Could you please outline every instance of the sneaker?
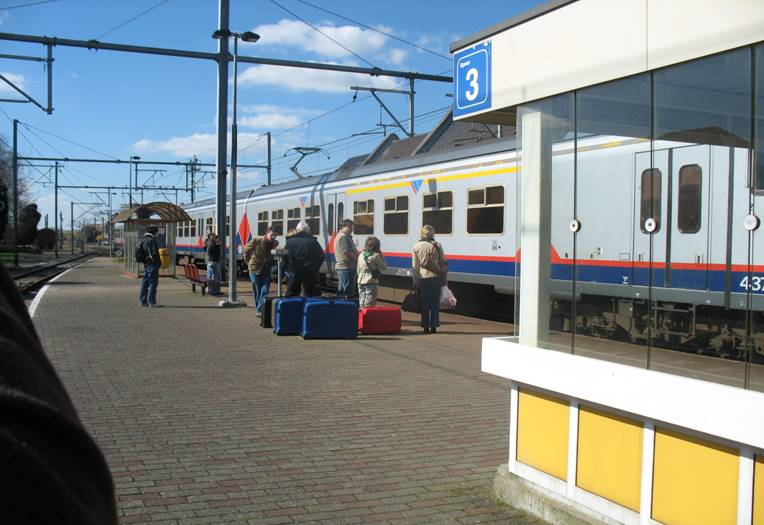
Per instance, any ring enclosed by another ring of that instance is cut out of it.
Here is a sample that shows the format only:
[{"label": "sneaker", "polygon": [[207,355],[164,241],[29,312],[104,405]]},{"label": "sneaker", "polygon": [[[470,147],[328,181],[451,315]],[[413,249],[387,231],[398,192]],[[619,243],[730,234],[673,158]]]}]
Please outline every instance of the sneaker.
[{"label": "sneaker", "polygon": [[148,307],[149,306],[148,303],[140,303],[139,302],[140,306],[144,307]]},{"label": "sneaker", "polygon": [[262,316],[261,312],[257,312],[256,315],[257,318],[261,318]]},{"label": "sneaker", "polygon": [[153,308],[154,307],[158,307],[160,306],[156,303],[151,303],[153,304],[149,304],[148,306]]}]

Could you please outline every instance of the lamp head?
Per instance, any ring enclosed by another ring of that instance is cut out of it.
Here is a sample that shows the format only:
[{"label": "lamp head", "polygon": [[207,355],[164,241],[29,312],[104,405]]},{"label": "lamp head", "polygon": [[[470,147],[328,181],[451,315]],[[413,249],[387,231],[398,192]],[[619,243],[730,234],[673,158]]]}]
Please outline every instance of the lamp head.
[{"label": "lamp head", "polygon": [[244,31],[240,36],[241,40],[245,42],[255,43],[256,42],[260,39],[260,35],[256,33],[249,31]]},{"label": "lamp head", "polygon": [[218,40],[230,37],[232,33],[228,30],[218,29],[219,30],[215,30],[212,34],[212,38]]}]

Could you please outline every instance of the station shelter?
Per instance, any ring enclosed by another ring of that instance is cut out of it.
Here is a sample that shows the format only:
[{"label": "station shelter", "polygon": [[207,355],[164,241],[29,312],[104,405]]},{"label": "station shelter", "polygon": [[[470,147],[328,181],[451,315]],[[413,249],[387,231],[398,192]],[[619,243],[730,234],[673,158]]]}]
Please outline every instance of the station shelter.
[{"label": "station shelter", "polygon": [[176,273],[176,230],[178,222],[191,221],[190,216],[181,208],[171,203],[165,202],[154,202],[138,205],[120,212],[113,219],[112,223],[124,223],[124,273],[136,277],[141,277],[143,273],[143,265],[135,260],[135,250],[140,240],[150,227],[155,227],[159,230],[156,236],[162,262],[159,274],[160,277],[174,277]]},{"label": "station shelter", "polygon": [[510,380],[507,464],[500,466],[494,483],[498,496],[553,523],[764,525],[764,238],[760,218],[764,212],[764,3],[760,0],[556,0],[454,43],[454,119],[517,126],[516,170],[507,183],[514,191],[516,214],[508,220],[518,239],[515,266],[515,331],[512,337],[483,339],[482,370]]}]

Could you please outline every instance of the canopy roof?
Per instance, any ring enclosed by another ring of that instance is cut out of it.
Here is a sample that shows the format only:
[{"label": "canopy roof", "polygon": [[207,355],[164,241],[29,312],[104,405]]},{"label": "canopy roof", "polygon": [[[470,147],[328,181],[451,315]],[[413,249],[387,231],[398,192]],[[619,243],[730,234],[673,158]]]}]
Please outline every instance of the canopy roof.
[{"label": "canopy roof", "polygon": [[140,205],[124,210],[116,215],[112,221],[113,223],[139,221],[142,220],[157,220],[156,217],[163,222],[167,223],[189,221],[191,220],[190,216],[180,207],[168,202],[154,202]]}]

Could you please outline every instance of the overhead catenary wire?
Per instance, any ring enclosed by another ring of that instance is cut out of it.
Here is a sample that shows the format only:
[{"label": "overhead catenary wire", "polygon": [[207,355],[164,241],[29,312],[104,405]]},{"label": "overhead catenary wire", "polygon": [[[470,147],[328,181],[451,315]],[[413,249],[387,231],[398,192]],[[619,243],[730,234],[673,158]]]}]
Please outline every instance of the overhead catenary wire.
[{"label": "overhead catenary wire", "polygon": [[120,160],[115,157],[94,149],[84,145],[72,140],[68,139],[34,126],[25,123],[24,125],[35,129],[41,132],[82,148],[98,154],[112,160]]},{"label": "overhead catenary wire", "polygon": [[381,30],[372,26],[367,25],[345,16],[304,0],[296,0],[299,2],[318,10],[355,24],[359,26],[378,33],[416,48],[444,59],[450,61],[453,59],[449,56],[445,55],[419,45],[387,32]]},{"label": "overhead catenary wire", "polygon": [[60,0],[40,0],[42,1],[32,2],[24,4],[15,5],[15,6],[0,7],[0,11],[4,11],[21,8],[34,6],[52,3],[62,1]]},{"label": "overhead catenary wire", "polygon": [[94,38],[94,40],[98,40],[107,35],[123,27],[131,22],[152,11],[162,5],[168,2],[170,0],[162,0],[151,7],[132,17],[111,29],[100,35]]}]

